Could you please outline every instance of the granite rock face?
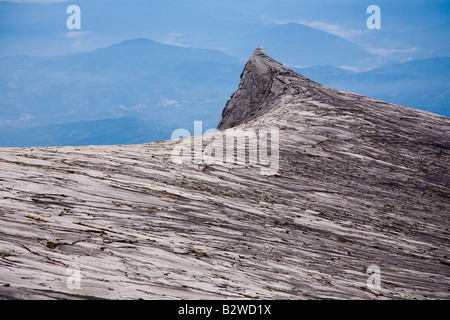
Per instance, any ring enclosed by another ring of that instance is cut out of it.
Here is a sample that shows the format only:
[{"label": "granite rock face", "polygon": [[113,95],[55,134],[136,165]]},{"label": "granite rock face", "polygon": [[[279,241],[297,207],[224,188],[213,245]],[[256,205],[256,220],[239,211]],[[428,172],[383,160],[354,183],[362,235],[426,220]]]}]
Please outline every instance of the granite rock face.
[{"label": "granite rock face", "polygon": [[274,60],[264,53],[262,47],[258,47],[250,57],[241,75],[241,79],[238,90],[232,94],[222,113],[222,118],[219,123],[217,129],[222,130],[227,129],[249,121],[260,116],[274,108],[274,104],[280,96],[288,94],[302,94],[302,90],[296,90],[288,79],[295,79],[303,90],[313,85],[318,85],[312,81],[296,73]]},{"label": "granite rock face", "polygon": [[292,71],[269,57],[264,52],[260,46],[254,52],[249,59],[241,75],[241,79],[238,90],[232,94],[231,99],[227,103],[223,111],[221,120],[218,125],[218,129],[221,130],[236,126],[262,114],[268,110],[259,107],[268,103],[279,95],[280,87],[277,83],[277,76],[282,75],[293,75]]},{"label": "granite rock face", "polygon": [[[225,107],[218,131],[208,137],[215,137],[234,129],[251,130],[272,126],[279,129],[279,171],[272,175],[260,175],[260,164],[232,163],[205,165],[194,163],[175,164],[171,159],[172,150],[190,138],[138,145],[0,149],[0,298],[85,299],[214,299],[218,298],[307,299],[448,299],[450,284],[449,216],[450,208],[450,119],[323,86],[291,71],[257,49],[245,67],[239,88]],[[373,269],[381,272],[379,289],[366,285]]]}]

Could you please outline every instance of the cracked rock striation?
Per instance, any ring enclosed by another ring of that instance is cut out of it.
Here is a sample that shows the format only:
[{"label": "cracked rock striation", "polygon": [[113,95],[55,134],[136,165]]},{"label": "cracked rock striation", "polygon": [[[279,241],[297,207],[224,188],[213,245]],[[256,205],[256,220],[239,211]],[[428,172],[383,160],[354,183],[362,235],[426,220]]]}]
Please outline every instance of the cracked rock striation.
[{"label": "cracked rock striation", "polygon": [[[252,130],[267,127],[279,128],[279,171],[274,175],[261,175],[261,164],[235,163],[217,163],[206,166],[188,162],[179,164],[172,162],[172,150],[190,138],[137,145],[20,148],[0,148],[0,299],[308,299],[450,299],[449,223],[450,201],[450,119],[429,113],[326,87],[297,74],[270,58],[258,47],[245,66],[239,87],[225,107],[217,132],[207,136],[214,138],[235,129]],[[379,289],[368,286],[369,270],[381,270]]]}]

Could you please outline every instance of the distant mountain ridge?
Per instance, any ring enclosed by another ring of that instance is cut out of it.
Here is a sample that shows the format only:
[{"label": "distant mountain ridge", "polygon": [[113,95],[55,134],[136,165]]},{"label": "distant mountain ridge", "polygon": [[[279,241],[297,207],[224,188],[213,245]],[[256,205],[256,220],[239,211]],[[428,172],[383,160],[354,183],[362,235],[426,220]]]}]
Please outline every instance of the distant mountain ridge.
[{"label": "distant mountain ridge", "polygon": [[[220,119],[222,110],[229,96],[236,88],[235,80],[242,71],[243,63],[237,59],[216,50],[207,50],[166,45],[147,39],[133,39],[90,52],[73,54],[51,58],[20,56],[0,59],[0,146],[53,145],[57,144],[78,145],[80,140],[68,140],[65,130],[57,131],[64,137],[57,141],[52,135],[43,131],[46,126],[68,124],[67,128],[80,121],[91,121],[124,118],[133,118],[158,124],[164,134],[143,135],[152,139],[166,139],[167,133],[181,127],[190,128],[194,121],[203,121],[204,128],[215,128]],[[317,66],[293,70],[325,85],[444,115],[450,116],[449,102],[450,98],[449,58],[435,58],[392,65],[362,73],[355,73],[333,66]],[[92,130],[92,137],[84,139],[90,144],[108,144],[112,141],[123,144],[139,142],[131,134],[123,134],[122,139],[118,139],[119,133],[110,137],[96,133],[94,127],[86,126],[86,130]],[[128,131],[139,130],[130,121]],[[32,138],[26,135],[32,132]]]},{"label": "distant mountain ridge", "polygon": [[[22,114],[28,115],[26,123],[37,125],[83,120],[93,120],[126,116],[136,117],[156,121],[160,120],[178,126],[197,120],[218,121],[223,104],[233,87],[232,78],[239,74],[240,64],[238,60],[228,56],[219,51],[179,47],[161,44],[147,39],[136,39],[127,41],[91,52],[74,54],[52,58],[37,58],[21,57],[0,59],[0,65],[9,64],[8,68],[0,69],[0,123],[23,127],[23,121],[18,121]],[[17,67],[10,67],[13,61]]]},{"label": "distant mountain ridge", "polygon": [[368,52],[363,48],[341,37],[321,31],[299,23],[287,23],[273,26],[263,31],[247,35],[247,36],[237,40],[235,46],[242,52],[251,52],[255,46],[260,45],[268,52],[269,52],[285,65],[306,67],[317,65],[328,64],[336,66],[369,67],[376,65],[374,62],[376,57]]},{"label": "distant mountain ridge", "polygon": [[171,131],[166,124],[149,121],[140,120],[136,118],[119,118],[117,119],[110,119],[72,122],[56,125],[41,126],[29,128],[22,128],[0,127],[0,147],[23,147],[46,146],[61,146],[102,145],[135,144],[167,140],[171,139]]},{"label": "distant mountain ridge", "polygon": [[429,59],[415,60],[399,64],[394,64],[366,72],[356,73],[330,66],[326,66],[306,68],[292,68],[296,71],[325,85],[373,97],[381,100],[403,105],[439,114],[450,117],[450,57],[438,57]]}]

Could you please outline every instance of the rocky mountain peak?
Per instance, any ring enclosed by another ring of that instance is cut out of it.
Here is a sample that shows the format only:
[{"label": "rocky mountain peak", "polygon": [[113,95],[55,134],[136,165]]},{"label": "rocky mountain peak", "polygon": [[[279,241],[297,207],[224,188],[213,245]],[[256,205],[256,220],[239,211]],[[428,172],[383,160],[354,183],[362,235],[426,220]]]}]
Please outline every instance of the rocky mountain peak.
[{"label": "rocky mountain peak", "polygon": [[[225,158],[211,165],[205,162],[202,146],[189,137],[148,144],[68,147],[0,148],[0,299],[244,299],[448,299],[450,284],[448,238],[450,203],[450,157],[449,118],[323,86],[291,71],[268,56],[258,47],[245,66],[239,87],[225,107],[220,129],[239,127],[248,143],[236,144],[236,157],[264,149],[264,144],[255,133],[266,128],[278,128],[279,143],[271,144],[271,155],[277,164],[277,175],[263,175],[261,169],[266,166],[265,155],[258,152],[259,162],[235,161],[234,150],[228,156],[229,145],[224,145]],[[201,137],[218,145],[231,142],[223,131]],[[173,161],[174,149],[187,144],[181,163]]]},{"label": "rocky mountain peak", "polygon": [[260,45],[253,53],[250,57],[244,69],[243,73],[241,77],[242,79],[244,75],[248,76],[255,76],[257,75],[264,76],[272,74],[276,72],[288,72],[286,73],[293,72],[283,65],[266,54]]},{"label": "rocky mountain peak", "polygon": [[280,78],[284,76],[298,77],[303,78],[267,55],[260,45],[253,53],[246,64],[241,76],[241,80],[237,91],[232,94],[223,111],[221,120],[217,129],[222,130],[233,127],[246,122],[255,117],[263,114],[270,110],[270,105],[264,103],[283,92],[288,91],[287,83]]}]

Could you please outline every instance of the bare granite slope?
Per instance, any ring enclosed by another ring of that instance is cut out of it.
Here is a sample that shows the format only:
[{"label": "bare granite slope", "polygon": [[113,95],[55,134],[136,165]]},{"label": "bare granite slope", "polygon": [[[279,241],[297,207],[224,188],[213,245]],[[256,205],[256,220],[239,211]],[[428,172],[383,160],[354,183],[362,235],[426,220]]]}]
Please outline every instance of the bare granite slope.
[{"label": "bare granite slope", "polygon": [[[258,47],[245,67],[239,87],[225,107],[217,135],[233,128],[252,129],[270,126],[280,129],[280,160],[278,174],[260,175],[260,165],[227,163],[210,165],[173,163],[171,157],[172,148],[187,139],[137,145],[0,149],[0,298],[77,299],[105,298],[110,299],[204,299],[231,298],[304,299],[334,298],[341,299],[450,299],[449,223],[450,201],[450,120],[444,117],[325,87],[295,73],[273,60]],[[381,289],[375,292],[367,287],[367,267],[377,265],[381,271]],[[75,271],[80,273],[79,284],[74,279]]]}]

